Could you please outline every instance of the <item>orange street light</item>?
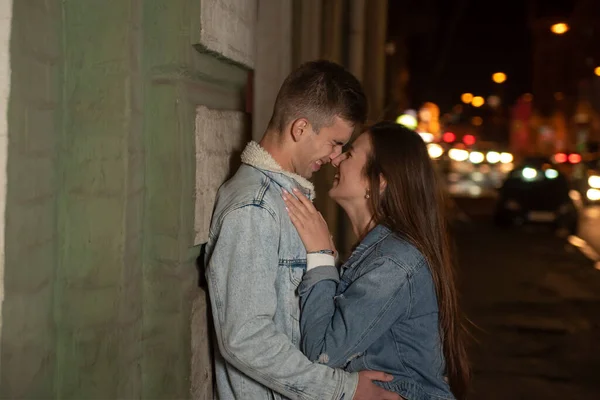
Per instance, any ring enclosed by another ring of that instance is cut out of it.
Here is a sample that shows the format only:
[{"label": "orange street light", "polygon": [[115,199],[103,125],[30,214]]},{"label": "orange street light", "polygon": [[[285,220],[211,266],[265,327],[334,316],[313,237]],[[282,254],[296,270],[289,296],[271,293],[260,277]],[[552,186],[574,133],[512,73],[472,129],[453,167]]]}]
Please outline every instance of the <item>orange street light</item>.
[{"label": "orange street light", "polygon": [[551,27],[551,31],[556,34],[559,35],[561,35],[565,33],[569,30],[569,25],[561,22],[562,23],[557,23],[552,25]]},{"label": "orange street light", "polygon": [[507,77],[505,73],[501,72],[497,72],[492,75],[492,80],[496,83],[500,84],[506,81]]},{"label": "orange street light", "polygon": [[485,100],[480,96],[475,96],[472,100],[471,104],[475,107],[477,108],[482,106],[485,102]]},{"label": "orange street light", "polygon": [[473,94],[469,93],[463,93],[461,96],[461,101],[466,104],[472,103],[471,102],[473,98]]}]

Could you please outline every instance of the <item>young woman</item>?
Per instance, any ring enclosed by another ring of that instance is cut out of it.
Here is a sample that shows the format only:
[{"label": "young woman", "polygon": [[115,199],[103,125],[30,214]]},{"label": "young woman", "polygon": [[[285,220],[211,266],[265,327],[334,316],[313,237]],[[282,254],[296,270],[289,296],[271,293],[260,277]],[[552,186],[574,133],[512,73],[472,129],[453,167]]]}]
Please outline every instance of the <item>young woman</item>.
[{"label": "young woman", "polygon": [[327,225],[310,201],[299,193],[283,193],[290,217],[307,249],[307,271],[300,285],[302,350],[312,360],[350,371],[373,370],[387,372],[395,377],[392,382],[382,382],[381,386],[410,400],[465,399],[469,372],[445,223],[443,199],[426,146],[418,134],[396,123],[380,122],[359,136],[348,151],[333,162],[338,170],[329,194],[347,213],[359,242],[349,259],[338,270],[334,264],[334,248]]}]

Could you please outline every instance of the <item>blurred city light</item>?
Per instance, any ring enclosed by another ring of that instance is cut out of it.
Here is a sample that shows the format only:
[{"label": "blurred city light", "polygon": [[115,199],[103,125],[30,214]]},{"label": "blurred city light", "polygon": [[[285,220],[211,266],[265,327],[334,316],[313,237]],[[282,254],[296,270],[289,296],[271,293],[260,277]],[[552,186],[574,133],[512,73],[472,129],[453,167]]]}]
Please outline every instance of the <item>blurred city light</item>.
[{"label": "blurred city light", "polygon": [[522,177],[527,180],[532,180],[536,178],[537,177],[537,173],[536,169],[528,167],[527,167],[522,170]]},{"label": "blurred city light", "polygon": [[554,160],[555,162],[560,164],[561,163],[565,163],[567,160],[567,155],[564,153],[557,153],[556,155],[555,153]]},{"label": "blurred city light", "polygon": [[595,68],[594,71],[595,75],[600,76],[600,66],[599,66]]},{"label": "blurred city light", "polygon": [[512,171],[514,167],[513,163],[512,162],[510,163],[504,163],[500,164],[499,168],[502,173],[506,174]]},{"label": "blurred city light", "polygon": [[436,159],[443,155],[444,150],[443,149],[439,144],[435,143],[431,143],[427,145],[427,147],[429,155],[432,159]]},{"label": "blurred city light", "polygon": [[495,108],[499,106],[501,102],[500,96],[492,95],[488,97],[487,102],[491,107]]},{"label": "blurred city light", "polygon": [[396,123],[397,123],[406,127],[410,129],[414,129],[416,128],[418,123],[416,118],[413,116],[409,114],[402,114],[396,119]]},{"label": "blurred city light", "polygon": [[558,177],[558,171],[554,169],[549,169],[545,170],[545,175],[547,179],[554,179]]},{"label": "blurred city light", "polygon": [[593,175],[588,178],[588,182],[589,186],[593,188],[600,189],[600,176],[594,175]]},{"label": "blurred city light", "polygon": [[501,72],[497,72],[492,75],[492,80],[496,83],[500,84],[506,81],[507,77],[505,73]]},{"label": "blurred city light", "polygon": [[568,24],[564,23],[557,23],[551,26],[551,31],[556,34],[560,35],[566,33],[569,29],[569,28]]},{"label": "blurred city light", "polygon": [[429,143],[433,141],[434,139],[434,135],[430,133],[426,132],[418,132],[421,137],[425,143]]},{"label": "blurred city light", "polygon": [[600,190],[596,189],[589,189],[586,194],[587,198],[592,201],[596,201],[600,200]]},{"label": "blurred city light", "polygon": [[483,182],[485,178],[483,173],[479,171],[473,171],[475,172],[471,173],[471,179],[475,182]]},{"label": "blurred city light", "polygon": [[574,153],[573,154],[569,154],[568,158],[569,162],[573,164],[577,164],[577,163],[581,162],[582,156],[578,154]]},{"label": "blurred city light", "polygon": [[454,133],[450,132],[445,132],[442,137],[443,141],[447,143],[451,143],[455,141],[456,140],[456,136]]},{"label": "blurred city light", "polygon": [[472,135],[465,135],[463,138],[463,143],[469,146],[473,145],[476,142],[476,138]]},{"label": "blurred city light", "polygon": [[476,152],[476,151],[470,153],[469,158],[470,161],[475,164],[479,164],[483,162],[485,158],[484,154],[480,152]]},{"label": "blurred city light", "polygon": [[514,159],[512,154],[511,153],[503,152],[500,155],[500,162],[504,164],[512,163],[513,159]]},{"label": "blurred city light", "polygon": [[466,104],[470,104],[473,99],[473,94],[469,93],[463,93],[461,96],[461,101]]},{"label": "blurred city light", "polygon": [[483,104],[484,106],[485,101],[482,96],[476,96],[472,98],[471,104],[475,107],[481,107]]},{"label": "blurred city light", "polygon": [[500,160],[500,153],[493,151],[491,151],[487,153],[486,157],[487,161],[491,164],[495,164],[499,162]]},{"label": "blurred city light", "polygon": [[387,55],[394,55],[396,52],[396,44],[393,42],[389,42],[385,44],[384,50]]},{"label": "blurred city light", "polygon": [[530,93],[525,93],[522,97],[523,101],[527,102],[531,102],[533,99],[533,95]]},{"label": "blurred city light", "polygon": [[469,152],[465,150],[461,149],[453,148],[448,151],[448,154],[449,158],[455,161],[464,161],[468,159],[469,157]]},{"label": "blurred city light", "polygon": [[564,94],[561,92],[558,92],[554,93],[554,96],[555,100],[560,101],[564,99]]},{"label": "blurred city light", "polygon": [[482,125],[483,121],[482,117],[476,116],[474,117],[473,117],[471,121],[474,126],[478,126]]}]

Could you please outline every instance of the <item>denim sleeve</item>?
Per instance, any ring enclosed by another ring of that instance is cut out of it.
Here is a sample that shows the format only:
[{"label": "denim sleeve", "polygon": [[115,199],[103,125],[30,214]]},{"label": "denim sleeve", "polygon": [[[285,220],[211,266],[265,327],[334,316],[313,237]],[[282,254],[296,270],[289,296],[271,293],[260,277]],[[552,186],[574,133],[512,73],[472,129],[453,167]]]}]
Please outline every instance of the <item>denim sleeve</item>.
[{"label": "denim sleeve", "polygon": [[280,227],[270,211],[260,206],[249,205],[230,212],[224,219],[207,266],[207,278],[218,346],[225,360],[252,379],[291,399],[314,400],[329,400],[352,399],[358,383],[358,376],[311,362],[300,350],[296,348],[288,337],[277,329],[273,320],[277,306],[275,283],[279,266],[278,245],[280,237]]},{"label": "denim sleeve", "polygon": [[335,296],[338,282],[333,271],[329,270],[329,274],[321,267],[307,273],[299,288],[301,300],[301,319],[302,349],[309,359],[318,361],[331,367],[344,368],[352,357],[363,352],[390,327],[399,318],[409,315],[411,302],[408,275],[404,269],[392,260],[385,258],[379,258],[372,261],[366,266],[362,266],[364,273],[350,284],[342,294]]}]

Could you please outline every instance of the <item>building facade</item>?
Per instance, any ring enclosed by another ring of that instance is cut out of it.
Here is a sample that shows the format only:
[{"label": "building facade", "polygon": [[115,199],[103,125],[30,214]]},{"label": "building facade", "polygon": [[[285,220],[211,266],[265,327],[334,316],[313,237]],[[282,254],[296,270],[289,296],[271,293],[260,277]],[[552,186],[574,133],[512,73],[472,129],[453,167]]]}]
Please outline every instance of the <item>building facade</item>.
[{"label": "building facade", "polygon": [[[0,397],[13,399],[212,398],[211,342],[206,293],[199,286],[195,262],[201,243],[205,241],[216,190],[239,164],[239,154],[248,140],[260,138],[268,120],[279,85],[293,67],[304,61],[324,57],[345,64],[363,80],[371,102],[371,117],[376,118],[383,103],[383,45],[387,2],[378,0],[192,0],[24,1],[0,0],[0,110],[0,216]],[[340,212],[325,197],[329,171],[316,178],[322,207],[332,226],[338,226]]]}]

